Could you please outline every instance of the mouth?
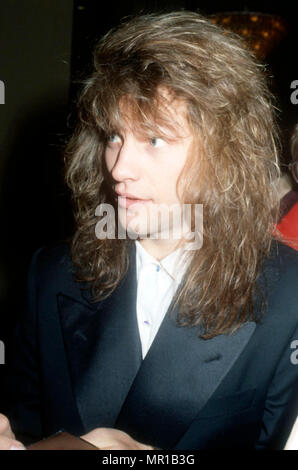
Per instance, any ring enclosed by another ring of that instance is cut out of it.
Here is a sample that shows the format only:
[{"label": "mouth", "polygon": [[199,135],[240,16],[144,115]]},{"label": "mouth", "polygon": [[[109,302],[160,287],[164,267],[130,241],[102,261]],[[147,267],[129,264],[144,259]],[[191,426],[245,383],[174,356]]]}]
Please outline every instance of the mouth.
[{"label": "mouth", "polygon": [[122,196],[118,195],[118,205],[123,208],[129,208],[131,205],[136,204],[146,204],[152,201],[150,200],[152,199],[139,199],[134,197]]}]

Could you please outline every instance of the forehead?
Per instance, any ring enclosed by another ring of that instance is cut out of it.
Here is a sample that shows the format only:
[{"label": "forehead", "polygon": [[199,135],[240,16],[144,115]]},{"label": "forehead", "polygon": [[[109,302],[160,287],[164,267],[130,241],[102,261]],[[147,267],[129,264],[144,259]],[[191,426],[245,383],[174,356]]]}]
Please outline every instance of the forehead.
[{"label": "forehead", "polygon": [[136,98],[129,95],[124,96],[119,100],[116,113],[112,114],[110,125],[113,130],[118,131],[128,129],[134,133],[147,134],[157,133],[161,136],[165,136],[169,138],[185,137],[189,135],[190,129],[187,104],[184,99],[176,97],[166,89],[162,89],[157,92],[156,96],[149,101],[141,98]]}]

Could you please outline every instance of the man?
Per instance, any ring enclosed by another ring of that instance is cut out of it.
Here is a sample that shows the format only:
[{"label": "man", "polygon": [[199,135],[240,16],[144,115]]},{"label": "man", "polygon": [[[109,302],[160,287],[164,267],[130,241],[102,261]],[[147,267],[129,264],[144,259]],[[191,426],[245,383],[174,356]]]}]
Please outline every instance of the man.
[{"label": "man", "polygon": [[[20,440],[34,441],[63,429],[106,449],[148,449],[154,447],[169,449],[251,449],[282,448],[295,418],[289,411],[297,388],[298,371],[294,355],[298,333],[297,252],[272,239],[278,197],[272,183],[278,176],[277,139],[270,98],[260,66],[237,38],[227,34],[197,13],[175,12],[171,14],[142,16],[131,20],[105,36],[95,50],[95,72],[86,82],[79,103],[79,125],[66,150],[66,179],[73,195],[77,228],[69,249],[63,245],[39,250],[34,256],[29,274],[29,297],[27,310],[17,329],[11,379],[9,383],[12,406],[7,413],[11,424],[3,417],[1,446],[8,448],[15,433]],[[155,215],[165,206],[168,210],[168,222]],[[200,210],[202,204],[203,208],[203,244]],[[189,218],[182,211],[191,205]]]}]

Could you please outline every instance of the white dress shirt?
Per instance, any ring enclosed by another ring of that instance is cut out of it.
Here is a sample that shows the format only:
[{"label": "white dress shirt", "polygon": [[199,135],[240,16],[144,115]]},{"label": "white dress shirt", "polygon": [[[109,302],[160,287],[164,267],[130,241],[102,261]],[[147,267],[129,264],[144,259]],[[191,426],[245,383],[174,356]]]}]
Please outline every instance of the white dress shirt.
[{"label": "white dress shirt", "polygon": [[284,450],[298,450],[298,417],[297,417],[293,427],[289,436],[286,444],[284,448]]},{"label": "white dress shirt", "polygon": [[182,278],[187,266],[185,256],[186,252],[181,248],[179,248],[160,261],[157,260],[146,251],[142,246],[139,241],[136,241],[137,298],[137,303],[136,307],[139,332],[141,341],[143,358],[145,357],[155,337],[162,322],[176,290]]}]

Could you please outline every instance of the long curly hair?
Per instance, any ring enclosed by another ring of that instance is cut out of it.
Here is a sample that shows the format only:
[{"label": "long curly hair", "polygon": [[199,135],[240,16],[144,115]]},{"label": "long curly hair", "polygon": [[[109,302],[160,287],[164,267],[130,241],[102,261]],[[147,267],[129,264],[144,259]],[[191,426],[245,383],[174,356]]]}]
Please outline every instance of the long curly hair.
[{"label": "long curly hair", "polygon": [[76,226],[71,248],[72,259],[77,269],[77,279],[89,283],[95,300],[104,299],[112,293],[126,273],[129,265],[130,239],[98,239],[95,235],[96,218],[95,209],[101,203],[113,203],[110,177],[105,167],[104,154],[107,138],[121,120],[121,100],[128,98],[134,105],[134,124],[139,127],[158,126],[160,112],[158,91],[162,87],[186,103],[189,120],[198,144],[188,159],[180,178],[183,189],[183,203],[204,204],[204,233],[203,246],[200,250],[189,252],[190,260],[187,271],[174,297],[173,308],[177,306],[179,311],[178,322],[180,326],[201,326],[202,337],[207,339],[217,335],[231,333],[248,321],[260,319],[254,305],[257,282],[264,260],[269,256],[278,209],[278,196],[272,183],[279,177],[278,153],[279,141],[272,98],[267,86],[264,68],[236,35],[226,32],[198,13],[182,11],[164,14],[143,15],[125,21],[118,28],[107,33],[96,46],[94,54],[94,72],[85,82],[78,103],[78,125],[65,151],[66,181],[72,192]]}]

